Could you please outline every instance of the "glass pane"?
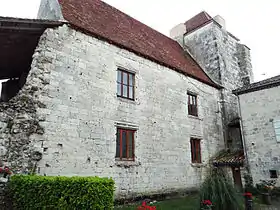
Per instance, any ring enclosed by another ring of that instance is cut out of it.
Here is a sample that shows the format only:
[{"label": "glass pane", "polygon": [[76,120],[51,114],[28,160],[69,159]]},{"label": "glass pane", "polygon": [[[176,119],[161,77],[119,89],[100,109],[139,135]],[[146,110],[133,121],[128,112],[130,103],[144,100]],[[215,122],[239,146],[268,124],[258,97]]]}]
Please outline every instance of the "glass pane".
[{"label": "glass pane", "polygon": [[192,96],[189,96],[189,104],[193,104],[192,101]]},{"label": "glass pane", "polygon": [[124,85],[123,86],[123,95],[122,96],[127,98],[128,96],[128,86]]},{"label": "glass pane", "polygon": [[120,132],[118,128],[117,132],[116,147],[116,157],[120,157]]},{"label": "glass pane", "polygon": [[195,141],[192,141],[192,143],[193,147],[192,145],[193,151],[192,152],[193,156],[193,160],[195,163],[196,159],[196,148]]},{"label": "glass pane", "polygon": [[132,83],[134,83],[133,78],[134,75],[133,74],[129,74],[129,85],[131,86],[135,85]]},{"label": "glass pane", "polygon": [[123,72],[123,84],[128,85],[128,74],[125,72]]},{"label": "glass pane", "polygon": [[118,83],[117,86],[117,95],[121,96],[121,84]]},{"label": "glass pane", "polygon": [[129,158],[133,158],[133,136],[134,132],[132,131],[131,130],[128,134],[128,140],[129,148],[128,146],[129,152]]},{"label": "glass pane", "polygon": [[133,88],[134,87],[129,87],[129,98],[132,99],[135,97],[132,95],[134,95]]},{"label": "glass pane", "polygon": [[127,151],[126,136],[126,131],[122,131],[122,158],[126,158],[127,156]]},{"label": "glass pane", "polygon": [[122,72],[119,70],[118,69],[117,76],[117,82],[121,83],[121,78]]}]

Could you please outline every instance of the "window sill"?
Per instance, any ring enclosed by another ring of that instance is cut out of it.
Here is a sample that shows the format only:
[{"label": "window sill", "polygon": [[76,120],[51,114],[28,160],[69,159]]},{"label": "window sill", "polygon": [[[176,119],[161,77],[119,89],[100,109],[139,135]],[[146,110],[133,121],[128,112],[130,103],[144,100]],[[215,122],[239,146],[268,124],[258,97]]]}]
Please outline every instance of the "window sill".
[{"label": "window sill", "polygon": [[198,116],[190,115],[187,116],[190,118],[200,120],[204,120]]},{"label": "window sill", "polygon": [[115,163],[116,166],[119,167],[127,168],[139,166],[141,165],[141,163],[136,161],[126,160],[128,161],[124,160],[116,160]]},{"label": "window sill", "polygon": [[135,104],[137,104],[135,99],[133,100],[134,99],[125,98],[118,96],[117,95],[117,99],[121,102],[133,104],[137,105]]},{"label": "window sill", "polygon": [[200,163],[191,163],[191,166],[194,167],[199,168],[208,166],[206,165],[208,164]]}]

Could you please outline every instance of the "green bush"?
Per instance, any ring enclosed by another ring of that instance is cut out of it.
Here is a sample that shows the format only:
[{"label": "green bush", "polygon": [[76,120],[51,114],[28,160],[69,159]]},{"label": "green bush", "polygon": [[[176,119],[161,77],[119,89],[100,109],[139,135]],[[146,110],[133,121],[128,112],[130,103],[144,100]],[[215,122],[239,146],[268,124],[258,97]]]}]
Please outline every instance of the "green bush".
[{"label": "green bush", "polygon": [[95,177],[58,177],[17,175],[12,177],[9,185],[9,189],[12,196],[14,209],[33,210],[37,209],[60,210],[96,210],[113,209],[113,204],[114,182],[112,179]]}]

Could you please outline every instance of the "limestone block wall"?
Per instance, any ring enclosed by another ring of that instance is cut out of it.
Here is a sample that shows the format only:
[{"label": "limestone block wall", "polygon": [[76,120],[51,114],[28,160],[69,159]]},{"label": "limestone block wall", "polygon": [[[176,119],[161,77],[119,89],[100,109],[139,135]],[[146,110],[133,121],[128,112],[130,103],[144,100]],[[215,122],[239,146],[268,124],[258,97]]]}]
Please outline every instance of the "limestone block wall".
[{"label": "limestone block wall", "polygon": [[46,57],[43,50],[45,42],[46,41],[42,38],[34,54],[30,72],[25,84],[17,95],[7,102],[0,102],[0,165],[9,166],[14,173],[31,173],[36,169],[37,161],[41,159],[42,151],[41,145],[44,139],[43,135],[44,133],[44,129],[40,124],[45,120],[44,116],[38,114],[38,110],[45,108],[45,105],[38,97],[46,95],[46,88],[50,81],[50,69],[49,65],[52,65],[51,60]]},{"label": "limestone block wall", "polygon": [[232,94],[232,90],[236,89],[253,81],[253,75],[249,48],[242,44],[234,37],[221,27],[215,22],[210,22],[210,23],[202,27],[191,33],[184,36],[184,40],[185,48],[193,55],[196,60],[208,74],[213,79],[224,87],[221,96],[220,106],[222,107],[223,113],[223,119],[225,135],[225,140],[233,140],[233,146],[239,148],[241,145],[239,134],[236,137],[228,136],[228,130],[227,125],[239,116],[238,111],[238,104],[237,97]]},{"label": "limestone block wall", "polygon": [[[161,193],[197,188],[202,181],[207,171],[208,158],[224,147],[221,122],[221,112],[218,105],[219,91],[194,79],[185,76],[130,52],[72,29],[65,25],[56,29],[49,29],[43,34],[33,57],[32,65],[25,85],[18,95],[6,103],[0,103],[0,129],[1,157],[5,163],[19,173],[35,171],[42,175],[91,176],[112,177],[116,183],[116,195],[120,197],[130,197],[138,194]],[[135,145],[135,162],[120,162],[115,160],[116,142],[116,130],[119,125],[136,128]],[[135,93],[136,101],[121,99],[116,96],[117,89],[116,80],[118,66],[134,72],[136,85]],[[190,137],[200,138],[203,164],[191,164]],[[198,117],[189,117],[187,111],[187,90],[198,94]]]},{"label": "limestone block wall", "polygon": [[273,119],[280,119],[280,86],[271,88],[257,91],[240,95],[240,99],[241,113],[244,131],[244,136],[246,144],[251,172],[255,184],[259,182],[261,179],[266,180],[270,179],[270,174],[269,170],[276,170],[279,176],[280,162],[280,143],[276,143],[276,136],[273,125]]},{"label": "limestone block wall", "polygon": [[[49,82],[44,89],[46,93],[38,96],[38,100],[46,106],[35,109],[37,114],[46,120],[39,124],[44,128],[43,141],[41,145],[43,152],[42,160],[38,164],[37,173],[49,175],[86,176],[98,176],[113,177],[116,182],[116,195],[121,196],[131,196],[141,193],[158,193],[196,188],[202,181],[207,169],[208,158],[224,147],[221,124],[221,113],[218,106],[219,94],[218,90],[181,74],[105,42],[81,33],[69,28],[66,25],[55,30],[49,29],[42,36],[39,48],[45,52],[41,55],[41,59],[50,60],[51,64],[45,67],[46,74],[42,76],[49,78]],[[136,128],[135,150],[136,160],[132,163],[115,161],[116,141],[116,129],[119,124]],[[132,101],[121,99],[116,96],[117,67],[120,67],[135,72],[136,88],[135,92],[136,100]],[[203,164],[198,166],[191,163],[190,137],[197,137],[202,139],[202,156]],[[189,117],[187,111],[187,91],[198,93],[199,117]],[[29,74],[31,75],[38,70],[34,67]]]}]

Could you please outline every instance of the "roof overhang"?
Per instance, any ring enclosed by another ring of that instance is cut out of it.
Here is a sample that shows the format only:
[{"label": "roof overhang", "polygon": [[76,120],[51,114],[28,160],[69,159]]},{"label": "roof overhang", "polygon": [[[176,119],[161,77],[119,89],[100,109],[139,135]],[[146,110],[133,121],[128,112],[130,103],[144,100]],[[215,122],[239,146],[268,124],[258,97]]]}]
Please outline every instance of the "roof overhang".
[{"label": "roof overhang", "polygon": [[36,47],[41,36],[47,28],[52,28],[57,27],[63,24],[63,22],[55,21],[40,20],[24,19],[5,17],[0,17],[0,44],[1,48],[0,55],[0,80],[5,79],[21,77],[20,76],[24,71],[29,71],[32,60],[32,56]]},{"label": "roof overhang", "polygon": [[223,151],[215,158],[214,158],[213,162],[212,162],[214,166],[219,167],[240,167],[244,166],[244,162],[245,158],[244,153],[242,150],[237,150],[239,151],[228,152],[230,151]]},{"label": "roof overhang", "polygon": [[253,83],[247,86],[242,87],[238,89],[232,91],[233,94],[237,95],[241,95],[243,94],[257,91],[271,88],[275,87],[280,86],[280,76],[277,76],[278,79],[276,79],[271,81],[269,80],[274,78],[272,78],[255,83]]}]

